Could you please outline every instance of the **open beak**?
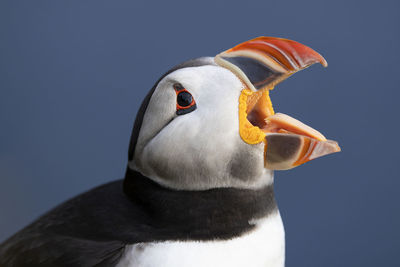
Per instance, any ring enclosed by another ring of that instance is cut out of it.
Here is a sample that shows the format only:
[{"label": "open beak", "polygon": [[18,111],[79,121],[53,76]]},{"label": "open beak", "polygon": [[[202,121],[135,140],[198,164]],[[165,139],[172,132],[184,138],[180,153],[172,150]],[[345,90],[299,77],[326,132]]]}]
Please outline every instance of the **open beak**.
[{"label": "open beak", "polygon": [[276,170],[290,169],[321,156],[340,151],[337,142],[328,140],[316,130],[285,114],[274,112],[268,92],[277,84],[296,72],[316,63],[320,63],[326,67],[327,63],[322,56],[310,48],[292,40],[270,37],[259,37],[238,45],[217,55],[214,62],[228,69],[240,78],[246,87],[241,93],[239,100],[239,132],[242,139],[249,144],[258,144],[262,142],[265,144],[265,168]]}]

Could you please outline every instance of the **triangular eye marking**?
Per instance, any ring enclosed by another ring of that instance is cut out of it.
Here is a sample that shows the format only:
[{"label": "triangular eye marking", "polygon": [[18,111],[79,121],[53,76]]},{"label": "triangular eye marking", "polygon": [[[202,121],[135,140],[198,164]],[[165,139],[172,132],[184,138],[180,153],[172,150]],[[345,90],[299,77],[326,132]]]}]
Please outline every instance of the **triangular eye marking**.
[{"label": "triangular eye marking", "polygon": [[176,108],[177,109],[176,114],[179,115],[183,115],[189,113],[193,111],[197,108],[196,103],[193,97],[190,93],[190,92],[185,89],[180,83],[176,83],[173,87],[174,87],[177,97],[177,101]]},{"label": "triangular eye marking", "polygon": [[327,62],[322,56],[312,49],[307,46],[291,40],[281,38],[269,37],[259,37],[254,39],[244,42],[236,46],[217,55],[214,60],[217,64],[230,70],[240,78],[250,89],[254,91],[262,89],[271,89],[277,84],[291,75],[298,71],[308,67],[315,63],[320,63],[326,68]]}]

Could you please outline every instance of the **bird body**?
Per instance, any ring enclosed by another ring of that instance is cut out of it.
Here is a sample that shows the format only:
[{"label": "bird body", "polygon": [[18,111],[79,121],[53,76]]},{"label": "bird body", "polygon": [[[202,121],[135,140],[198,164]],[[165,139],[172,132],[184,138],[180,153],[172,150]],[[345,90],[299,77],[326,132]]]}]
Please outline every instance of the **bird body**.
[{"label": "bird body", "polygon": [[274,112],[269,92],[276,84],[296,72],[318,61],[326,67],[326,61],[312,49],[291,40],[269,37],[258,37],[213,57],[201,58],[185,62],[173,68],[159,79],[143,101],[136,117],[130,142],[127,169],[124,179],[100,186],[69,200],[50,211],[8,239],[0,245],[0,266],[14,267],[35,266],[67,266],[170,267],[225,266],[280,267],[284,266],[285,245],[283,224],[275,200],[273,187],[274,177],[273,171],[293,168],[315,158],[341,150],[336,142],[328,140],[319,132],[287,115]]},{"label": "bird body", "polygon": [[[7,240],[0,247],[0,266],[167,266],[193,266],[203,263],[197,266],[213,266],[213,262],[223,262],[229,259],[233,266],[243,266],[238,264],[253,258],[255,265],[267,262],[282,262],[284,258],[284,231],[271,186],[267,186],[256,191],[230,188],[218,189],[196,192],[168,189],[161,186],[135,171],[128,171],[125,181],[120,180],[103,185],[80,195],[62,204],[44,215],[32,224]],[[190,258],[194,261],[189,264]]]}]

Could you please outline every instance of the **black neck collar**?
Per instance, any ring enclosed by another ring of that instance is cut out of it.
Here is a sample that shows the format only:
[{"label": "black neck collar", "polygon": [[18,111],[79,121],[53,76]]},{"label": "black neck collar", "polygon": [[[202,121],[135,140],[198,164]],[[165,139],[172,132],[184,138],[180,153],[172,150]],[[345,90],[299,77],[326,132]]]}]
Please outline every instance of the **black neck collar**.
[{"label": "black neck collar", "polygon": [[163,187],[136,171],[130,170],[128,167],[123,186],[125,194],[134,202],[141,206],[142,211],[150,218],[149,222],[159,234],[167,236],[174,232],[175,239],[207,240],[216,239],[226,239],[235,237],[254,228],[256,226],[250,223],[252,220],[264,218],[277,209],[272,185],[256,190],[228,188],[220,188],[201,191],[182,191],[174,190]]}]

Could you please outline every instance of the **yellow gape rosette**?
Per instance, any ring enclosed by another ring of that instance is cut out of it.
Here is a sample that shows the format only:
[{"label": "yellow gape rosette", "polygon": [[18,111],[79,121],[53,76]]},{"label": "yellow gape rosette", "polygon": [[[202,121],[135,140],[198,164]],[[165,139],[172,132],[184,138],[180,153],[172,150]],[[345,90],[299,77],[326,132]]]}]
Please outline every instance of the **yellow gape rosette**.
[{"label": "yellow gape rosette", "polygon": [[241,93],[239,100],[239,132],[241,137],[246,143],[251,144],[257,144],[265,140],[266,134],[258,127],[253,125],[248,119],[248,114],[250,111],[254,111],[258,114],[263,112],[266,118],[267,117],[274,114],[274,112],[269,94],[269,89],[265,89],[255,92],[248,89],[244,89]]}]

